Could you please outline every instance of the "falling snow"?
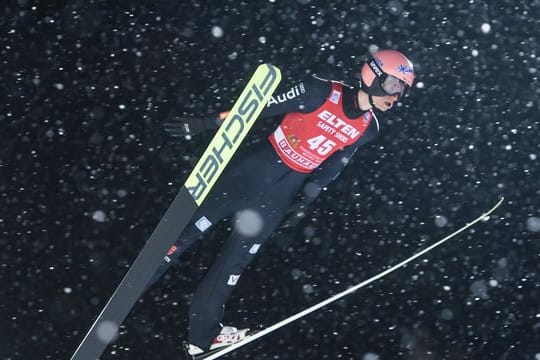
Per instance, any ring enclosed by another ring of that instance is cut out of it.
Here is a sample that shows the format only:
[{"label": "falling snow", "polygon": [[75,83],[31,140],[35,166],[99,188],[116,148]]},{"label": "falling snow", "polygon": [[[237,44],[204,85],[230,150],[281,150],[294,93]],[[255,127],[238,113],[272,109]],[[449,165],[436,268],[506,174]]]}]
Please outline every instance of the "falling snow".
[{"label": "falling snow", "polygon": [[214,37],[219,38],[223,37],[224,33],[224,30],[219,26],[214,26],[211,28],[211,32]]},{"label": "falling snow", "polygon": [[[506,202],[490,217],[412,264],[230,355],[239,359],[540,359],[539,338],[540,259],[539,86],[539,1],[452,1],[318,2],[310,0],[282,1],[77,1],[47,2],[17,0],[3,6],[0,77],[2,81],[0,183],[2,318],[0,350],[1,359],[68,359],[147,240],[208,143],[211,133],[173,140],[163,132],[162,121],[175,116],[201,117],[229,109],[257,64],[269,61],[282,69],[284,84],[314,74],[356,85],[364,55],[381,47],[405,51],[415,65],[417,80],[405,99],[387,113],[377,113],[381,136],[355,154],[338,178],[325,188],[308,181],[298,195],[316,199],[310,209],[294,208],[291,226],[281,226],[265,245],[246,250],[259,254],[243,274],[226,308],[225,320],[232,325],[263,328],[362,281],[426,247],[474,219],[505,195]],[[124,324],[105,323],[97,331],[102,341],[115,340],[102,359],[182,358],[181,344],[187,337],[189,299],[231,230],[251,237],[263,230],[264,220],[256,208],[239,211],[207,233],[135,307]],[[266,139],[276,122],[269,118],[256,123],[242,151]]]},{"label": "falling snow", "polygon": [[531,217],[526,220],[526,227],[528,231],[533,232],[540,232],[540,217]]},{"label": "falling snow", "polygon": [[106,216],[105,212],[101,210],[96,210],[98,211],[94,211],[92,215],[92,219],[96,221],[97,222],[105,222],[106,220]]},{"label": "falling snow", "polygon": [[254,237],[258,235],[263,230],[264,220],[259,212],[251,209],[245,209],[238,212],[235,216],[235,230],[244,236],[250,237]]}]

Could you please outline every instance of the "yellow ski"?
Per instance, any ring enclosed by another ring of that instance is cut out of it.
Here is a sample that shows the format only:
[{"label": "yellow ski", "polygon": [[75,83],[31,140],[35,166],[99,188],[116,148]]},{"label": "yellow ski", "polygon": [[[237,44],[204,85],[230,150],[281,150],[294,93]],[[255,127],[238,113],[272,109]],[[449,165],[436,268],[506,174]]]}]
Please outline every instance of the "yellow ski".
[{"label": "yellow ski", "polygon": [[269,64],[262,64],[257,69],[231,110],[228,116],[220,127],[185,183],[169,207],[140,253],[74,353],[71,360],[97,360],[109,344],[115,340],[118,328],[127,316],[157,269],[163,257],[190,221],[196,210],[202,203],[271,97],[281,79],[281,75],[279,69]]}]

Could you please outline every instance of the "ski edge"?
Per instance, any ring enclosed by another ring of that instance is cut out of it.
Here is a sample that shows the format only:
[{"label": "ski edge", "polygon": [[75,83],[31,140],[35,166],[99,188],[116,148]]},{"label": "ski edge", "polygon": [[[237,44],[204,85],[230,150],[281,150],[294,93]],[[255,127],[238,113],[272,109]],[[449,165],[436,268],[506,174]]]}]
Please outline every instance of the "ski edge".
[{"label": "ski edge", "polygon": [[298,313],[293,315],[258,332],[249,338],[237,343],[233,344],[228,347],[207,356],[203,360],[214,360],[270,333],[313,312],[352,293],[369,284],[395,271],[451,239],[490,215],[503,203],[505,198],[501,197],[497,203],[490,209],[444,238],[395,265],[350,288],[343,291]]},{"label": "ski edge", "polygon": [[[266,63],[258,66],[239,97],[232,107],[238,116],[228,116],[212,140],[179,192],[177,198],[184,191],[189,192],[190,199],[193,203],[193,210],[189,212],[191,217],[202,203],[207,195],[242,142],[273,93],[281,81],[281,73],[279,69],[271,64]],[[104,315],[110,312],[111,306],[119,296],[120,290],[126,286],[133,288],[134,284],[129,283],[130,276],[134,272],[133,267],[140,262],[142,252],[150,246],[159,244],[160,238],[153,238],[160,228],[169,227],[172,222],[167,215],[175,203],[173,201],[136,258],[108,301],[90,327],[86,334],[73,353],[70,360],[95,360],[100,357],[109,345],[116,340],[114,336],[106,341],[97,340],[97,326],[107,320]],[[200,196],[194,196],[193,191],[189,188],[194,179],[204,185],[204,193]],[[119,327],[131,310],[137,299],[134,299],[125,313],[117,317],[112,323]],[[235,119],[241,130],[236,133],[233,141],[227,137],[226,130],[234,127]],[[221,150],[226,147],[231,147],[225,155],[226,159],[221,159]],[[203,178],[207,173],[213,174],[210,182]],[[255,94],[257,102],[253,99],[252,93]],[[216,160],[219,166],[215,171]],[[166,254],[166,249],[160,253]],[[142,287],[141,292],[143,291],[146,282]],[[158,263],[153,270],[157,269]],[[151,268],[155,265],[151,263]]]}]

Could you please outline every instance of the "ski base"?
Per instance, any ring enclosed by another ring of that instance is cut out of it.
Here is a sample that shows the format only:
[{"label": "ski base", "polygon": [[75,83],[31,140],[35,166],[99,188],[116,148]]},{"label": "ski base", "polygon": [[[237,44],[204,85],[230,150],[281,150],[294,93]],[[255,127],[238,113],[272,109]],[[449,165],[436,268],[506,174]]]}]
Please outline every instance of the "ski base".
[{"label": "ski base", "polygon": [[73,354],[70,360],[96,360],[101,356],[109,344],[114,341],[116,332],[142,294],[160,265],[163,258],[173,243],[188,225],[196,211],[202,203],[241,144],[258,117],[263,110],[280,81],[281,77],[279,69],[269,64],[263,64],[258,67],[232,108],[230,113],[219,128],[177,195],[154,230],[141,251]]}]

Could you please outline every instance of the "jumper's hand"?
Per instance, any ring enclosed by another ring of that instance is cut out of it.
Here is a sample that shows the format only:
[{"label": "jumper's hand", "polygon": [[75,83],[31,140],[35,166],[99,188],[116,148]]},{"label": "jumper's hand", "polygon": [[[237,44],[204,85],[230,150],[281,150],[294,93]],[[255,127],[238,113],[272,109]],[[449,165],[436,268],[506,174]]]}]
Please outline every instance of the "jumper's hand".
[{"label": "jumper's hand", "polygon": [[164,122],[163,126],[165,131],[172,137],[184,137],[198,134],[208,130],[216,129],[228,115],[230,111],[225,111],[218,114],[199,118],[185,117],[174,116]]},{"label": "jumper's hand", "polygon": [[163,125],[164,130],[172,137],[184,137],[188,135],[191,136],[196,135],[210,129],[207,124],[206,120],[202,118],[177,117],[173,117],[173,118],[166,120]]}]

